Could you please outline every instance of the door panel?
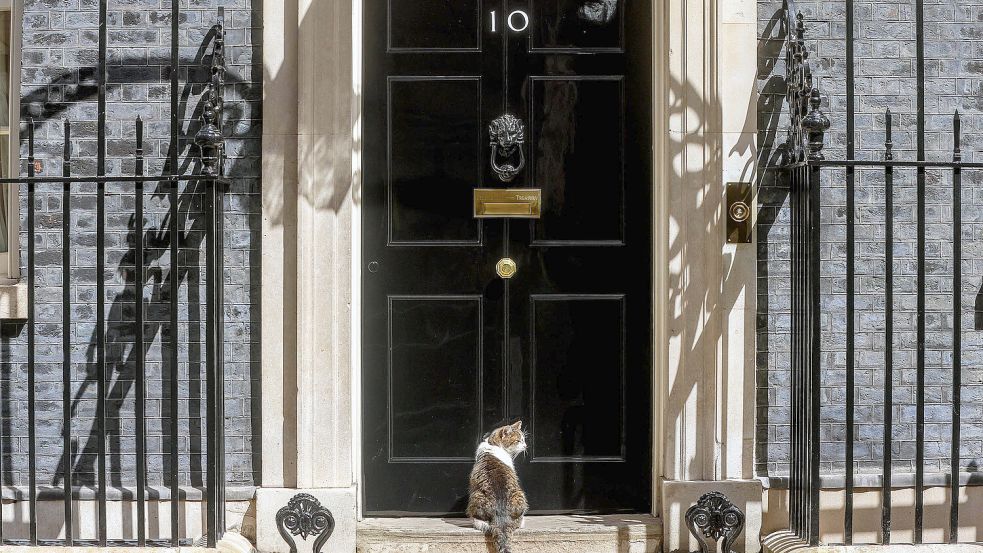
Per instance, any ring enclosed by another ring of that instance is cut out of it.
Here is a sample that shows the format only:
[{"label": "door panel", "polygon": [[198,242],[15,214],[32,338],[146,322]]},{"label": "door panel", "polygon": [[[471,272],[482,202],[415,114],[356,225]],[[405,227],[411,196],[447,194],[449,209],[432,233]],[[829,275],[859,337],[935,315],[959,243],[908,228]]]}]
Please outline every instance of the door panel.
[{"label": "door panel", "polygon": [[[530,450],[515,463],[534,513],[647,512],[651,507],[651,130],[651,6],[648,0],[421,0],[366,0],[364,9],[362,241],[363,500],[366,515],[451,515],[463,513],[474,451],[485,431],[522,418],[529,432]],[[478,188],[542,188],[542,217],[536,220],[473,219],[472,190]],[[489,123],[507,113],[525,123],[524,167],[511,182],[503,183],[492,169]],[[510,280],[498,277],[495,266],[504,256],[513,259],[519,270]],[[508,15],[521,10],[530,17],[528,29],[508,30]]]},{"label": "door panel", "polygon": [[624,176],[623,147],[624,133],[623,80],[621,76],[535,76],[530,78],[531,90],[531,119],[533,152],[531,158],[533,186],[543,188],[543,216],[537,223],[536,244],[540,245],[587,241],[620,245],[623,240],[623,194]]},{"label": "door panel", "polygon": [[[480,28],[482,2],[478,0],[388,0],[389,9],[388,26],[390,51],[416,51],[431,50],[442,51],[453,50],[464,51],[471,50],[476,51],[480,50],[481,33]],[[378,26],[370,30],[377,33]]]},{"label": "door panel", "polygon": [[605,296],[583,295],[532,295],[532,365],[530,369],[533,396],[529,430],[533,438],[529,457],[532,462],[555,461],[570,459],[586,461],[624,461],[625,407],[625,363],[624,348],[625,328],[624,297],[617,295]]},{"label": "door panel", "polygon": [[412,77],[400,76],[389,78],[389,114],[388,137],[390,244],[477,244],[480,240],[480,224],[473,218],[470,206],[472,184],[481,178],[480,119],[480,77]]},{"label": "door panel", "polygon": [[[451,461],[471,460],[473,453],[471,443],[474,435],[481,432],[482,424],[481,396],[482,362],[482,296],[403,296],[389,298],[390,339],[389,346],[390,462]],[[420,382],[438,382],[442,384],[421,391]]]},{"label": "door panel", "polygon": [[586,2],[581,0],[530,0],[528,4],[534,24],[531,37],[533,49],[584,50],[622,50],[622,43],[624,9],[622,5],[629,0],[599,0]]}]

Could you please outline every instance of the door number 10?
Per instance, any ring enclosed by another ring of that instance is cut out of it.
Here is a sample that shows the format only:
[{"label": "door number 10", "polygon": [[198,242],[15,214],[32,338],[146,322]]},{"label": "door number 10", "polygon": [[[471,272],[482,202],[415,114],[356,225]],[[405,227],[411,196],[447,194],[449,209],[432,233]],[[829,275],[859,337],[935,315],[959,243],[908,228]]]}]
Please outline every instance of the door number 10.
[{"label": "door number 10", "polygon": [[[530,22],[529,16],[525,11],[519,10],[515,10],[508,15],[506,22],[509,28],[514,32],[522,32],[529,28]],[[491,32],[498,32],[497,11],[491,11]]]}]

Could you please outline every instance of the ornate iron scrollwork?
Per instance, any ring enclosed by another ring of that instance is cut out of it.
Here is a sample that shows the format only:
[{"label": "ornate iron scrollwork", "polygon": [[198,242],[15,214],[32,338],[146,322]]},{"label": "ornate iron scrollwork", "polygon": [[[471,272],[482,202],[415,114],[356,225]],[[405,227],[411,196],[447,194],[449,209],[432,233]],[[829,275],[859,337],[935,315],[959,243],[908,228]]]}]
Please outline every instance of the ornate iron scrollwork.
[{"label": "ornate iron scrollwork", "polygon": [[224,137],[221,131],[224,99],[225,56],[224,52],[225,40],[224,13],[215,27],[216,36],[214,42],[211,63],[211,75],[203,96],[202,125],[194,140],[200,150],[203,173],[210,176],[221,176],[223,172]]},{"label": "ornate iron scrollwork", "polygon": [[829,120],[821,110],[821,97],[819,89],[815,86],[809,57],[804,38],[805,28],[803,14],[794,12],[794,8],[790,0],[785,0],[786,52],[786,79],[787,101],[790,112],[790,119],[785,146],[786,150],[785,163],[790,164],[824,159],[822,152],[824,144],[824,136],[830,125]]},{"label": "ornate iron scrollwork", "polygon": [[685,521],[690,531],[697,539],[700,545],[701,553],[711,553],[716,551],[715,543],[722,539],[721,553],[731,553],[733,545],[744,527],[745,518],[744,513],[723,494],[719,492],[709,492],[700,497],[696,504],[690,507],[685,514]]},{"label": "ornate iron scrollwork", "polygon": [[[495,119],[489,126],[491,157],[490,161],[492,169],[502,182],[510,183],[525,166],[524,151],[525,138],[524,136],[525,130],[523,122],[511,114],[505,114]],[[513,165],[511,160],[517,154],[518,158],[517,163]],[[499,159],[505,160],[505,164],[499,164]]]},{"label": "ornate iron scrollwork", "polygon": [[297,547],[293,536],[300,536],[305,542],[309,536],[316,536],[312,549],[313,553],[319,553],[324,544],[335,530],[335,520],[330,511],[322,506],[312,495],[302,493],[296,495],[283,507],[276,513],[276,521],[280,536],[290,545],[290,553],[297,553]]}]

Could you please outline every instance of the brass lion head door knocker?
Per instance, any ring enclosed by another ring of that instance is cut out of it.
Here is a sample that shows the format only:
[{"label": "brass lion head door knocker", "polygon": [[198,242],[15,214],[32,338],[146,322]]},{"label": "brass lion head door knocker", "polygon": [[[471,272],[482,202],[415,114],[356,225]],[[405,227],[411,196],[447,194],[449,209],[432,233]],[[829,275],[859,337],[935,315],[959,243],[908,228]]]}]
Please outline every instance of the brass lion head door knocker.
[{"label": "brass lion head door knocker", "polygon": [[493,120],[489,127],[490,141],[490,161],[492,169],[502,182],[511,182],[515,177],[525,167],[524,150],[525,139],[524,134],[525,130],[523,122],[511,114],[505,114]]}]

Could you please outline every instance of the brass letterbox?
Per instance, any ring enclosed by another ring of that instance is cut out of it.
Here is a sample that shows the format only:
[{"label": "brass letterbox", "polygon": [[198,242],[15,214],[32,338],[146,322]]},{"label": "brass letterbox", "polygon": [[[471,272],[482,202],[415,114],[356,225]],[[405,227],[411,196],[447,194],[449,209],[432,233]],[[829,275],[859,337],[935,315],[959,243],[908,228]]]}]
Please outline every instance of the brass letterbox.
[{"label": "brass letterbox", "polygon": [[474,190],[474,218],[520,218],[539,219],[541,212],[541,189],[489,189],[479,188]]}]

